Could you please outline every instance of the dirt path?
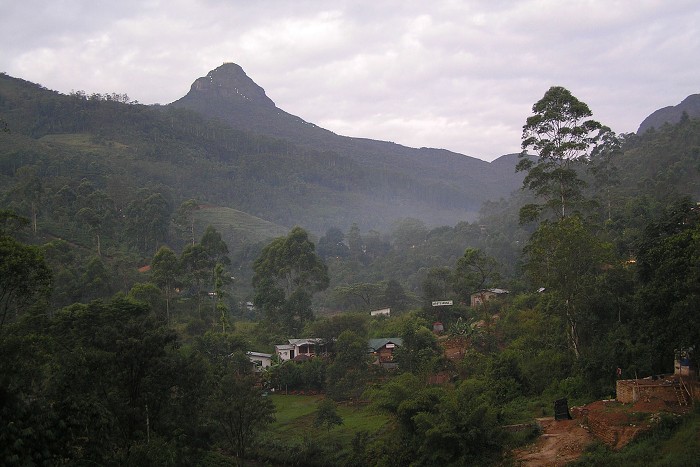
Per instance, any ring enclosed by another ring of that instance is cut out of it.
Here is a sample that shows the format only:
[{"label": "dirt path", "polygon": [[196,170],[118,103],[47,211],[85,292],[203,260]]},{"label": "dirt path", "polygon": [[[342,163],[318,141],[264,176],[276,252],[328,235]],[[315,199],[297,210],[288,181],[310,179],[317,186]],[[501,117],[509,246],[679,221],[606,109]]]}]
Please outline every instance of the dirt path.
[{"label": "dirt path", "polygon": [[557,421],[552,418],[540,418],[536,420],[542,426],[542,433],[535,443],[514,452],[515,465],[526,467],[546,466],[551,467],[563,466],[572,461],[577,459],[588,445],[594,442],[595,438],[585,428],[580,425],[580,420],[565,420]]},{"label": "dirt path", "polygon": [[651,428],[654,419],[658,419],[658,414],[662,412],[682,414],[688,412],[689,407],[670,404],[660,399],[651,398],[632,404],[623,404],[613,400],[605,400],[593,402],[584,406],[571,408],[572,420],[555,421],[554,418],[540,418],[536,420],[542,428],[542,434],[534,443],[513,452],[514,464],[520,466],[562,466],[579,458],[589,444],[598,441],[603,442],[613,449],[621,449],[640,433]]}]

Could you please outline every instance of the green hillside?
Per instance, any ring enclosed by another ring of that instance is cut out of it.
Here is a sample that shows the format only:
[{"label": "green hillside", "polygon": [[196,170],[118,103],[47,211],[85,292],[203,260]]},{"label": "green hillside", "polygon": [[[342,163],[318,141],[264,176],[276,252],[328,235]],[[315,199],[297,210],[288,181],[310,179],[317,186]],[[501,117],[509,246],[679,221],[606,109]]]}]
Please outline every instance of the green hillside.
[{"label": "green hillside", "polygon": [[520,183],[508,166],[492,170],[488,163],[443,151],[413,150],[411,158],[385,151],[383,147],[400,148],[389,143],[365,141],[362,145],[375,148],[370,151],[320,144],[314,145],[312,140],[286,140],[284,132],[261,133],[244,125],[240,126],[175,106],[145,106],[130,102],[127,96],[76,93],[63,95],[19,79],[0,74],[0,116],[10,131],[2,138],[0,171],[10,177],[19,166],[31,164],[47,177],[47,187],[57,183],[56,192],[71,179],[74,184],[85,178],[102,188],[119,184],[121,193],[110,192],[111,197],[129,199],[130,194],[144,187],[164,186],[175,204],[193,198],[206,204],[230,207],[287,227],[299,224],[319,234],[334,226],[346,229],[354,222],[366,229],[385,229],[398,219],[412,217],[422,219],[431,226],[475,219],[479,207],[488,197],[506,195]]},{"label": "green hillside", "polygon": [[200,206],[195,213],[195,219],[196,231],[201,234],[205,230],[207,226],[211,225],[221,232],[224,237],[230,237],[231,240],[248,243],[260,241],[266,241],[276,237],[286,235],[288,229],[240,211],[226,207]]}]

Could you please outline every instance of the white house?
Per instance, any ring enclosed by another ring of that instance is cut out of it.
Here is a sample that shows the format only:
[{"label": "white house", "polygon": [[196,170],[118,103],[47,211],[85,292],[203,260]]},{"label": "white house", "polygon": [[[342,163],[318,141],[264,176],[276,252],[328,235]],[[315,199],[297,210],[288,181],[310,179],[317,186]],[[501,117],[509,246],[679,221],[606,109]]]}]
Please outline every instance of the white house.
[{"label": "white house", "polygon": [[275,345],[275,352],[282,361],[307,358],[319,355],[325,353],[326,349],[326,345],[325,340],[318,338],[303,338],[299,339],[289,339],[287,344],[283,344]]},{"label": "white house", "polygon": [[370,312],[370,314],[372,317],[377,316],[390,316],[390,308],[386,308],[382,309],[376,310]]},{"label": "white house", "polygon": [[295,356],[295,347],[290,344],[281,344],[279,345],[275,345],[275,353],[277,354],[281,361],[292,360]]},{"label": "white house", "polygon": [[271,366],[272,358],[272,354],[271,354],[250,351],[246,353],[251,362],[254,364],[256,372],[263,369]]}]

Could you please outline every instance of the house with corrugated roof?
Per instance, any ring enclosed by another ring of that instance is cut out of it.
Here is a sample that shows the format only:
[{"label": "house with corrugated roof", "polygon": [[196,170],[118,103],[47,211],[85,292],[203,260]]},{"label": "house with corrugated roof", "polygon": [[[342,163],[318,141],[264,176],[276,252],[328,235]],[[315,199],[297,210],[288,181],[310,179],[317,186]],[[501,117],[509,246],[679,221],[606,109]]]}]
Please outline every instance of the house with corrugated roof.
[{"label": "house with corrugated roof", "polygon": [[373,357],[373,363],[380,365],[386,369],[396,368],[396,364],[394,361],[394,350],[402,345],[402,339],[398,337],[393,337],[391,338],[378,338],[369,340],[369,351]]},{"label": "house with corrugated roof", "polygon": [[474,293],[470,297],[470,303],[471,307],[475,307],[481,305],[490,300],[503,297],[509,293],[508,290],[496,288],[490,289],[484,289]]},{"label": "house with corrugated roof", "polygon": [[306,360],[306,359],[327,353],[327,348],[328,346],[326,340],[319,338],[295,338],[293,339],[288,339],[288,344],[283,344],[275,345],[275,352],[279,357],[281,361],[293,360],[295,361]]},{"label": "house with corrugated roof", "polygon": [[262,352],[247,351],[246,354],[253,365],[256,372],[260,371],[271,366],[273,354],[261,353]]}]

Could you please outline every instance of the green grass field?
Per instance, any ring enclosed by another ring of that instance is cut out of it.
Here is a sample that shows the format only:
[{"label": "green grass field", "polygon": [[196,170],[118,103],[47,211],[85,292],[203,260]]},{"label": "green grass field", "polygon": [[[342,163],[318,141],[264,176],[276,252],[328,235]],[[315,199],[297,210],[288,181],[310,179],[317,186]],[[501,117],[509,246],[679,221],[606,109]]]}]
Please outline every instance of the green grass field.
[{"label": "green grass field", "polygon": [[280,441],[293,443],[301,441],[306,437],[328,436],[340,444],[349,444],[355,434],[361,431],[365,431],[371,434],[379,432],[388,424],[389,418],[385,415],[374,411],[367,404],[348,405],[340,403],[337,407],[338,414],[343,418],[343,424],[330,429],[314,427],[315,414],[318,404],[324,396],[276,395],[270,395],[276,409],[276,421],[271,428]]}]

